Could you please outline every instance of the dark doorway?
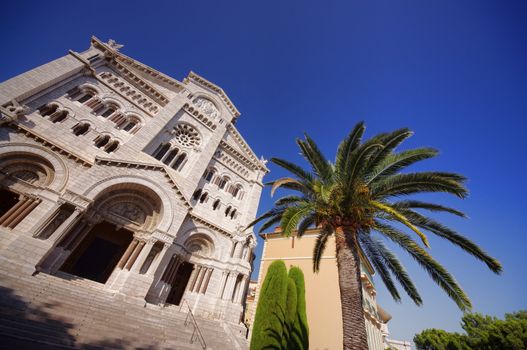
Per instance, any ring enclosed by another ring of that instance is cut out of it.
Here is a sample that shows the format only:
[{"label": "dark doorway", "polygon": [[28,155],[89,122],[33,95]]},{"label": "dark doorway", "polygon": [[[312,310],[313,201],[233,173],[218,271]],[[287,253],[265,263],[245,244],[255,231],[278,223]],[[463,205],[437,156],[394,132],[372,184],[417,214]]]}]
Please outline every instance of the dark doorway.
[{"label": "dark doorway", "polygon": [[2,188],[0,188],[0,217],[4,215],[7,212],[17,203],[18,203],[18,195],[12,192]]},{"label": "dark doorway", "polygon": [[194,266],[193,264],[184,261],[178,269],[176,276],[169,295],[166,301],[166,303],[177,305],[179,305],[183,296],[184,292],[186,288]]},{"label": "dark doorway", "polygon": [[94,226],[86,236],[81,244],[73,251],[68,259],[61,268],[62,271],[84,278],[96,281],[101,283],[105,283],[113,271],[118,262],[133,238],[133,232],[122,228],[117,231],[115,226],[107,222],[103,222]]}]

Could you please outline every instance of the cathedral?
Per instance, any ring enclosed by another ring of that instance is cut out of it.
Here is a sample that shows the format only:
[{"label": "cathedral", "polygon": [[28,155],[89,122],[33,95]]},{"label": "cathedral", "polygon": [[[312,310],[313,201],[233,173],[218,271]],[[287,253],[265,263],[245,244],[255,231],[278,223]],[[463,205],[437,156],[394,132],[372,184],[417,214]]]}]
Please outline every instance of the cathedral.
[{"label": "cathedral", "polygon": [[[0,335],[24,341],[29,337],[53,346],[55,340],[65,340],[67,346],[77,347],[82,340],[100,342],[101,338],[132,339],[144,337],[140,331],[151,332],[152,342],[144,340],[142,344],[162,348],[184,348],[185,336],[171,340],[171,336],[191,334],[189,346],[221,348],[221,343],[234,342],[225,349],[247,348],[243,325],[246,295],[253,263],[256,240],[253,231],[244,229],[255,217],[262,189],[262,178],[268,171],[265,160],[257,157],[234,125],[241,114],[220,87],[193,72],[180,82],[121,53],[121,45],[112,40],[106,43],[92,36],[90,47],[84,52],[69,51],[67,55],[4,82],[0,86],[0,282],[2,293]],[[49,335],[32,323],[43,311],[55,322],[68,323],[63,338]],[[195,325],[192,333],[177,322],[190,310]],[[165,340],[156,336],[160,328],[170,326],[156,320],[157,315],[173,323],[171,332],[164,331]],[[25,304],[25,310],[8,313],[11,298]],[[87,324],[94,325],[90,332],[85,331]],[[34,315],[26,314],[33,307]]]}]

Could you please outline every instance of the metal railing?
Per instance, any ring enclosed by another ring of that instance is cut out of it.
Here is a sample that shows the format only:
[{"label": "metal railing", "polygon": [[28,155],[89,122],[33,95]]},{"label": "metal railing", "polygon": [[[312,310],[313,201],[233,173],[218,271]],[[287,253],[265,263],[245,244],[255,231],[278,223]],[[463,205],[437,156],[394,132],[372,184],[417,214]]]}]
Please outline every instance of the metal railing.
[{"label": "metal railing", "polygon": [[190,341],[192,345],[196,339],[199,340],[203,350],[207,349],[206,343],[202,333],[197,323],[193,314],[190,306],[186,299],[182,302],[188,307],[188,311],[187,315],[185,319],[184,325],[187,326],[190,320],[194,328],[193,331]]}]

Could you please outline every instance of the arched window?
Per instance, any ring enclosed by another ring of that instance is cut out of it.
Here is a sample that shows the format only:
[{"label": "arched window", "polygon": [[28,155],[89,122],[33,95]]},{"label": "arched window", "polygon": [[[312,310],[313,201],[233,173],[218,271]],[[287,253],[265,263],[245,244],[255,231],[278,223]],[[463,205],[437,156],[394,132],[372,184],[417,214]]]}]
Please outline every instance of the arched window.
[{"label": "arched window", "polygon": [[172,168],[176,170],[180,170],[180,167],[183,163],[186,158],[186,156],[184,153],[178,156],[178,157],[172,166]]},{"label": "arched window", "polygon": [[218,186],[220,189],[224,189],[226,184],[228,183],[229,179],[227,176],[224,176],[220,181],[218,185]]},{"label": "arched window", "polygon": [[73,127],[73,134],[77,136],[84,135],[89,131],[90,125],[87,123],[79,123]]},{"label": "arched window", "polygon": [[236,209],[233,209],[230,214],[230,218],[233,219],[234,219],[236,213]]},{"label": "arched window", "polygon": [[170,144],[166,143],[162,144],[160,144],[153,154],[154,158],[160,161],[169,149],[170,148]]},{"label": "arched window", "polygon": [[79,103],[83,103],[83,104],[88,101],[95,96],[89,93],[89,92],[85,94],[77,100]]},{"label": "arched window", "polygon": [[204,203],[206,200],[208,195],[205,191],[201,196],[199,201],[201,202],[199,203]]},{"label": "arched window", "polygon": [[110,106],[105,109],[104,109],[100,115],[105,118],[107,118],[117,111],[117,110],[114,106]]},{"label": "arched window", "polygon": [[218,209],[220,204],[220,200],[218,198],[213,204],[213,210],[217,210]]},{"label": "arched window", "polygon": [[177,154],[178,153],[178,149],[177,148],[173,148],[163,160],[163,164],[164,163],[168,165],[170,164],[170,163],[174,158]]},{"label": "arched window", "polygon": [[209,182],[211,181],[215,173],[215,170],[212,168],[208,168],[210,169],[207,169],[203,176],[204,179]]},{"label": "arched window", "polygon": [[53,122],[54,123],[62,122],[63,121],[67,118],[68,114],[68,112],[66,111],[61,111],[55,113],[49,117],[49,120]]},{"label": "arched window", "polygon": [[99,148],[100,148],[106,145],[110,140],[110,136],[108,135],[99,135],[94,141],[95,146]]},{"label": "arched window", "polygon": [[225,216],[228,216],[231,210],[231,206],[228,206],[225,211]]},{"label": "arched window", "polygon": [[119,141],[115,140],[109,144],[105,149],[106,154],[107,153],[110,153],[116,150],[118,150],[117,149],[119,145]]},{"label": "arched window", "polygon": [[42,106],[37,110],[39,110],[39,114],[44,117],[47,116],[49,116],[56,112],[58,108],[58,105],[48,105],[50,104]]},{"label": "arched window", "polygon": [[238,195],[241,191],[241,185],[235,185],[237,186],[233,187],[232,192],[231,192],[233,197],[237,197]]},{"label": "arched window", "polygon": [[193,199],[195,200],[199,200],[198,199],[200,196],[202,192],[202,191],[203,190],[199,189],[195,191],[193,195]]},{"label": "arched window", "polygon": [[127,123],[122,129],[125,131],[129,131],[133,129],[137,124],[137,122],[135,121],[131,121]]}]

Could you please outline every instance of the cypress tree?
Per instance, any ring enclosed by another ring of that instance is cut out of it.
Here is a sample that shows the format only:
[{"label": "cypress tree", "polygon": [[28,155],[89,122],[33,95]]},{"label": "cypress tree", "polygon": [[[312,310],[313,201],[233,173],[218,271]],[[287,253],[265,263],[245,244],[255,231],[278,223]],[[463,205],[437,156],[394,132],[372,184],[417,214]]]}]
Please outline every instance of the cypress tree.
[{"label": "cypress tree", "polygon": [[304,275],[300,267],[292,266],[289,271],[289,278],[295,282],[297,295],[296,312],[296,317],[290,335],[287,350],[305,350],[309,349],[309,332],[307,319],[305,295],[305,286]]},{"label": "cypress tree", "polygon": [[295,282],[292,278],[288,277],[287,280],[287,295],[284,322],[284,331],[282,339],[282,349],[289,349],[288,345],[290,341],[293,331],[295,322],[297,318],[297,290]]},{"label": "cypress tree", "polygon": [[283,261],[277,260],[272,263],[269,267],[261,289],[253,326],[253,330],[251,339],[250,350],[274,349],[278,349],[282,348],[282,339],[284,335],[285,314],[287,297],[288,284],[287,269]]}]

